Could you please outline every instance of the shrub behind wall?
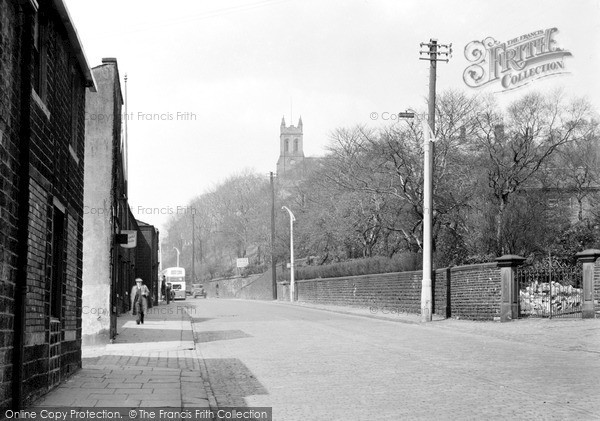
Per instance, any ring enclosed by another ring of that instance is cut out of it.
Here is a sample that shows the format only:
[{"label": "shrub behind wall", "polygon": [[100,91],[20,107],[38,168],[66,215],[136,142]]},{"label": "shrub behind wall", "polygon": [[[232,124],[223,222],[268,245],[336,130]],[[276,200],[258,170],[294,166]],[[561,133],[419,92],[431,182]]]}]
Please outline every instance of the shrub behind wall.
[{"label": "shrub behind wall", "polygon": [[[356,259],[324,265],[304,266],[296,267],[295,279],[300,280],[323,278],[331,278],[386,273],[413,271],[421,267],[421,256],[413,253],[405,253],[392,258],[379,256],[370,258]],[[289,280],[289,270],[286,270],[282,273],[278,271],[278,280]]]}]

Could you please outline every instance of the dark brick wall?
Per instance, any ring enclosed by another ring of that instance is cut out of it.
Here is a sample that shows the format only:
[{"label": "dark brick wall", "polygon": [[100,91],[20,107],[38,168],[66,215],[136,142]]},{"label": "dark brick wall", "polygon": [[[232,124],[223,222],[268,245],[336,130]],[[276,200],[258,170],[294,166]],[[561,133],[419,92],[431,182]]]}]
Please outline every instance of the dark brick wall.
[{"label": "dark brick wall", "polygon": [[136,269],[135,276],[143,279],[148,288],[151,288],[151,279],[152,281],[151,270],[152,266],[151,249],[149,241],[149,232],[140,226],[140,232],[138,230],[136,252]]},{"label": "dark brick wall", "polygon": [[[136,273],[137,247],[131,248],[124,248],[120,246],[117,249],[119,272],[117,278],[117,306],[118,315],[131,310],[130,292],[135,282]],[[141,237],[138,224],[131,211],[128,205],[122,208],[122,217],[118,220],[122,221],[121,230],[128,230],[137,231],[138,240],[139,242]]]},{"label": "dark brick wall", "polygon": [[298,280],[298,301],[308,301],[322,304],[345,305],[363,307],[371,306],[396,308],[401,307],[403,311],[419,313],[420,309],[421,277],[421,272],[405,272],[401,273],[393,273],[313,280]]},{"label": "dark brick wall", "polygon": [[433,313],[445,317],[451,317],[451,304],[452,302],[450,294],[451,290],[449,283],[451,279],[451,268],[445,268],[443,269],[439,269],[434,272],[432,289],[433,301]]},{"label": "dark brick wall", "polygon": [[12,368],[14,304],[16,269],[17,191],[17,174],[18,166],[16,153],[19,141],[19,113],[20,105],[19,84],[20,80],[17,35],[17,2],[6,0],[0,0],[0,207],[2,211],[0,215],[0,408],[6,408],[10,402],[12,386]]},{"label": "dark brick wall", "polygon": [[[81,299],[83,204],[83,171],[85,82],[71,49],[66,32],[51,2],[41,1],[40,12],[48,18],[47,28],[46,95],[42,99],[32,90],[30,127],[31,127],[28,260],[28,268],[23,373],[23,386],[25,402],[29,402],[45,392],[81,365]],[[0,408],[9,407],[12,398],[11,381],[14,370],[12,366],[13,326],[15,282],[17,205],[16,201],[19,195],[17,184],[20,108],[21,62],[17,2],[0,0],[0,205],[2,209],[0,216]],[[53,205],[58,203],[65,208],[65,251],[63,255],[64,271],[61,318],[50,320],[50,289],[52,274]],[[71,118],[72,105],[81,104],[77,109],[74,130]],[[56,326],[55,335],[50,332],[51,325]]]},{"label": "dark brick wall", "polygon": [[451,316],[454,317],[475,320],[492,320],[500,315],[501,287],[500,268],[498,268],[496,263],[485,264],[457,267],[451,268],[451,291],[450,295],[451,299]]},{"label": "dark brick wall", "polygon": [[[343,306],[387,308],[410,313],[420,313],[421,287],[422,278],[421,271],[407,272],[297,281],[297,297],[299,301]],[[436,270],[433,282],[433,310],[437,315],[477,320],[492,320],[500,314],[500,270],[495,263]],[[289,301],[289,285],[279,285],[278,296],[279,300]]]},{"label": "dark brick wall", "polygon": [[136,252],[136,277],[141,277],[150,290],[154,300],[157,300],[158,282],[158,233],[155,227],[138,221],[139,228],[138,237],[138,244]]}]

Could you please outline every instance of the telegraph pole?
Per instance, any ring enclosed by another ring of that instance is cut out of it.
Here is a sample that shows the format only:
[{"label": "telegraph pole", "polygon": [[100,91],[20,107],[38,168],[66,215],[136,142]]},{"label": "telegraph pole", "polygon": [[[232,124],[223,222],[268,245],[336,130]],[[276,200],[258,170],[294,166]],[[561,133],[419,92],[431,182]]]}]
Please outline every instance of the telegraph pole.
[{"label": "telegraph pole", "polygon": [[437,61],[448,62],[452,52],[451,45],[438,44],[437,39],[430,39],[430,43],[421,43],[420,47],[429,47],[427,51],[420,51],[420,55],[427,55],[420,60],[430,60],[428,115],[427,124],[424,124],[424,192],[423,215],[423,272],[421,302],[421,322],[428,322],[432,320],[432,276],[433,272],[432,257],[432,224],[433,202],[433,178],[434,158],[435,124],[436,76]]},{"label": "telegraph pole", "polygon": [[273,300],[277,300],[277,294],[276,271],[275,248],[275,200],[274,177],[274,173],[270,172],[271,199],[271,258],[272,280],[272,290]]}]

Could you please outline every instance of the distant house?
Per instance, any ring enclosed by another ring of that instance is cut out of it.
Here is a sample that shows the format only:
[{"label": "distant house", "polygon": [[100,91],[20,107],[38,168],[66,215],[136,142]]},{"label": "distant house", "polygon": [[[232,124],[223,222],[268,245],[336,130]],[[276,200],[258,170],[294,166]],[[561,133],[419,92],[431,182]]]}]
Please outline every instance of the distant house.
[{"label": "distant house", "polygon": [[579,221],[595,219],[600,213],[597,209],[600,202],[600,186],[596,177],[597,169],[589,166],[577,168],[555,168],[547,169],[537,177],[524,183],[519,190],[522,193],[538,195],[548,209],[555,209],[564,211],[570,222],[575,224]]},{"label": "distant house", "polygon": [[95,90],[94,80],[72,21],[62,0],[44,1],[0,1],[0,309],[0,408],[19,409],[58,384],[81,366],[81,313],[82,253],[84,205],[85,89]]}]

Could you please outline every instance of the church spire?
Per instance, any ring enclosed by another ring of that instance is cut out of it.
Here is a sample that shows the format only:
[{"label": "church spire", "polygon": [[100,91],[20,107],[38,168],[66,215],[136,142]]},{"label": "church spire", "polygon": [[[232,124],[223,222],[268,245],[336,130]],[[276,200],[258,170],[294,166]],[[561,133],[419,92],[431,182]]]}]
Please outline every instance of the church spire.
[{"label": "church spire", "polygon": [[286,127],[285,118],[286,117],[282,116],[281,125],[282,128],[285,128]]},{"label": "church spire", "polygon": [[302,129],[303,125],[302,119],[301,115],[298,122],[298,128]]}]

